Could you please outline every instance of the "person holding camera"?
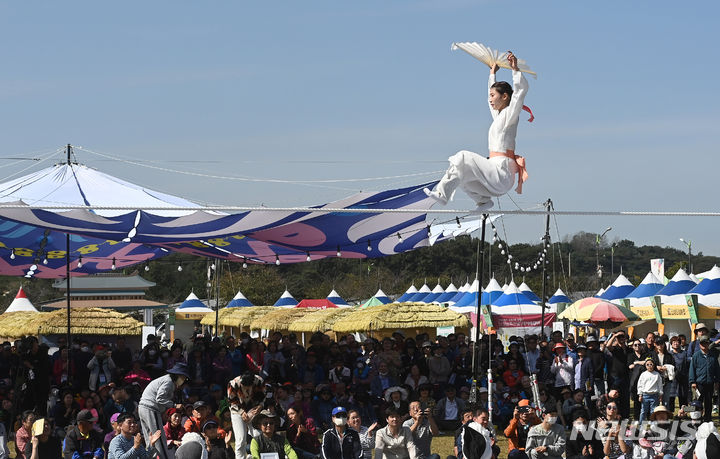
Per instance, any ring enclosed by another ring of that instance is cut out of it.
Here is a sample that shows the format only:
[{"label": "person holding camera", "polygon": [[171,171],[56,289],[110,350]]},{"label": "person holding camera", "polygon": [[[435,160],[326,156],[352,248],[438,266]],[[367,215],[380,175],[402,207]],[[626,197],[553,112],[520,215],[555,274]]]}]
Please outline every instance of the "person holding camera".
[{"label": "person holding camera", "polygon": [[433,436],[439,434],[439,430],[433,417],[430,409],[421,409],[421,405],[419,401],[412,401],[409,406],[409,413],[411,418],[407,420],[403,423],[403,427],[408,427],[413,434],[413,438],[417,451],[417,457],[420,459],[440,459],[439,455],[431,453],[431,445]]}]

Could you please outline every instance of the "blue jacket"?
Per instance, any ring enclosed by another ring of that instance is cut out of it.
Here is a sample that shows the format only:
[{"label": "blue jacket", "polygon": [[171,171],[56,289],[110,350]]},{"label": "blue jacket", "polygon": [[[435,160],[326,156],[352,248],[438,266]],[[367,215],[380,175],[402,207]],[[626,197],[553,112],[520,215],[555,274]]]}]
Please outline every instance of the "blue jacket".
[{"label": "blue jacket", "polygon": [[720,382],[720,365],[718,364],[717,353],[711,350],[706,354],[701,351],[698,352],[693,355],[690,361],[689,382],[701,385],[704,384],[711,384]]},{"label": "blue jacket", "polygon": [[[574,389],[580,389],[587,393],[592,393],[594,389],[594,369],[591,358],[587,355],[578,363],[580,366],[580,386]],[[586,390],[586,385],[589,380],[589,384],[590,390]]]},{"label": "blue jacket", "polygon": [[322,459],[363,459],[363,452],[359,434],[351,428],[346,427],[342,440],[334,427],[332,427],[323,434],[322,441]]}]

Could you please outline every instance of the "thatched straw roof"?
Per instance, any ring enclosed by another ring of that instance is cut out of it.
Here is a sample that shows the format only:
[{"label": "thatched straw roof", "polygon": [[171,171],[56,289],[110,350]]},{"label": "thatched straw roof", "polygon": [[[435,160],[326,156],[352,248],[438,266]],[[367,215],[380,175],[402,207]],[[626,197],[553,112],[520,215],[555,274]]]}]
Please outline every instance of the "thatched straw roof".
[{"label": "thatched straw roof", "polygon": [[463,315],[450,310],[446,307],[421,303],[392,303],[385,305],[359,310],[337,321],[332,327],[334,331],[341,333],[389,329],[409,329],[443,327],[455,327],[466,328],[470,326],[469,320]]},{"label": "thatched straw roof", "polygon": [[252,330],[264,329],[276,331],[286,331],[292,322],[311,313],[316,312],[316,310],[305,308],[281,308],[275,307],[274,310],[258,318],[251,322],[250,327]]},{"label": "thatched straw roof", "polygon": [[289,325],[288,330],[292,332],[324,332],[332,329],[332,325],[339,320],[355,312],[355,308],[335,308],[329,309],[319,310],[297,319]]},{"label": "thatched straw roof", "polygon": [[17,311],[15,312],[7,312],[0,315],[0,337],[7,338],[18,338],[24,336],[38,334],[38,323],[49,313],[26,311]]},{"label": "thatched straw roof", "polygon": [[[141,335],[143,323],[126,314],[103,308],[71,308],[70,320],[71,324],[71,333],[79,335]],[[67,310],[61,309],[45,314],[38,324],[38,329],[35,333],[46,335],[67,333]]]},{"label": "thatched straw roof", "polygon": [[[270,306],[254,306],[252,307],[224,308],[220,309],[218,317],[218,325],[224,326],[244,328],[249,327],[254,320],[278,308]],[[215,314],[208,314],[201,320],[201,324],[215,327]]]}]

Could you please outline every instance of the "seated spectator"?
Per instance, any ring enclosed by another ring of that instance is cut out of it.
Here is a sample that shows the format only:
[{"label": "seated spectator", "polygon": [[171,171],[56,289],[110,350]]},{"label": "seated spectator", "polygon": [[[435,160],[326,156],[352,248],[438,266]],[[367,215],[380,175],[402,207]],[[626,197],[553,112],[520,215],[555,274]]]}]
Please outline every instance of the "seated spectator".
[{"label": "seated spectator", "polygon": [[460,426],[461,419],[460,417],[461,413],[465,407],[465,403],[460,399],[456,397],[455,386],[448,385],[445,389],[445,397],[439,400],[435,408],[435,417],[438,427],[443,431],[452,431],[456,429]]},{"label": "seated spectator", "polygon": [[29,457],[25,457],[24,453],[26,449],[26,445],[31,442],[32,435],[31,434],[33,423],[36,421],[37,417],[36,413],[32,411],[26,411],[22,413],[21,422],[21,427],[15,432],[15,442],[18,459],[29,459]]},{"label": "seated spectator", "polygon": [[582,389],[577,389],[571,393],[571,397],[567,399],[563,402],[562,411],[562,424],[565,426],[570,426],[572,419],[572,413],[578,410],[582,410],[587,408],[583,405],[584,399],[584,393]]},{"label": "seated spectator", "polygon": [[252,459],[261,459],[261,453],[278,453],[279,456],[288,459],[297,459],[299,458],[286,438],[276,433],[276,430],[279,425],[279,418],[268,411],[262,411],[252,419],[253,427],[260,431],[260,435],[252,438],[250,449]]},{"label": "seated spectator", "polygon": [[518,361],[514,359],[510,359],[508,362],[508,369],[504,372],[502,377],[504,382],[506,386],[512,390],[518,390],[518,391],[522,389],[521,381],[525,374],[518,366]]},{"label": "seated spectator", "polygon": [[432,415],[432,411],[428,409],[422,410],[418,401],[412,401],[409,406],[409,412],[410,418],[403,423],[403,427],[408,427],[412,433],[414,442],[420,457],[427,459],[440,459],[439,455],[431,453],[431,445],[433,436],[439,434],[439,430]]},{"label": "seated spectator", "polygon": [[387,388],[397,385],[396,379],[389,373],[387,364],[385,362],[381,362],[378,366],[377,376],[372,379],[370,386],[372,395],[379,399],[382,398],[384,393]]},{"label": "seated spectator", "polygon": [[464,426],[469,423],[473,421],[473,417],[474,409],[470,407],[466,407],[461,414],[461,420],[462,424],[460,428],[456,429],[454,433],[454,454],[455,458],[462,458],[462,434]]},{"label": "seated spectator", "polygon": [[110,420],[111,430],[104,436],[103,446],[106,451],[109,451],[109,445],[113,438],[120,433],[120,426],[118,422],[118,419],[121,413],[116,413],[111,416]]},{"label": "seated spectator", "polygon": [[528,452],[531,459],[547,458],[550,459],[561,459],[565,453],[565,431],[562,425],[557,424],[558,414],[556,410],[550,409],[544,413],[543,422],[530,428],[528,435],[526,446],[526,452]]},{"label": "seated spectator", "polygon": [[208,459],[225,459],[234,458],[234,453],[230,445],[231,435],[223,436],[219,431],[219,426],[217,421],[213,419],[209,419],[203,424],[202,431],[208,453]]},{"label": "seated spectator", "polygon": [[401,425],[400,416],[392,406],[387,409],[385,413],[387,425],[379,430],[376,435],[375,448],[375,459],[416,459],[418,456],[412,433],[409,428]]},{"label": "seated spectator", "polygon": [[372,459],[372,452],[375,442],[375,430],[378,425],[377,422],[372,423],[368,428],[362,424],[362,419],[360,413],[356,410],[350,410],[348,413],[348,425],[357,432],[359,433],[360,441],[363,453],[362,458],[365,459]]},{"label": "seated spectator", "polygon": [[405,380],[405,385],[409,386],[414,393],[417,394],[420,387],[425,384],[429,382],[427,377],[420,372],[420,368],[417,364],[413,364],[410,368],[409,374],[407,376]]},{"label": "seated spectator", "polygon": [[[120,459],[128,457],[137,458],[148,458],[152,454],[145,448],[143,436],[139,431],[138,423],[134,415],[128,413],[124,413],[118,417],[117,422],[120,426],[120,432],[110,443],[108,453],[108,459]],[[158,430],[151,435],[149,443],[151,451],[155,451],[154,446],[157,441],[161,439],[161,431]],[[95,456],[102,457],[96,453]]]},{"label": "seated spectator", "polygon": [[409,418],[409,405],[407,401],[408,397],[408,392],[405,388],[398,386],[388,388],[385,392],[385,396],[386,408],[391,406],[395,408],[401,417],[401,422],[403,422]]},{"label": "seated spectator", "polygon": [[142,361],[138,360],[135,360],[132,365],[132,369],[125,375],[123,379],[123,383],[127,385],[133,384],[137,384],[142,390],[148,385],[152,378],[148,372],[142,368]]},{"label": "seated spectator", "polygon": [[80,409],[71,392],[65,392],[62,396],[61,402],[54,407],[51,414],[57,427],[63,429],[72,424],[76,418]]},{"label": "seated spectator", "polygon": [[332,409],[332,415],[333,427],[327,430],[323,435],[321,448],[323,458],[344,459],[360,459],[363,454],[359,433],[353,429],[348,427],[348,411],[343,407],[339,406]]},{"label": "seated spectator", "polygon": [[290,425],[288,426],[286,435],[293,448],[301,459],[316,457],[320,451],[320,444],[316,427],[313,418],[304,418],[302,409],[298,407],[290,407],[287,411],[287,415]]},{"label": "seated spectator", "polygon": [[433,386],[428,383],[420,386],[419,391],[418,401],[420,402],[422,409],[429,409],[434,410],[437,402],[432,396]]},{"label": "seated spectator", "polygon": [[319,394],[317,399],[313,400],[312,404],[312,416],[320,428],[326,430],[332,427],[332,411],[335,405],[330,388],[326,384],[318,387]]},{"label": "seated spectator", "polygon": [[[473,412],[473,419],[464,426],[460,437],[462,446],[461,449],[463,453],[462,459],[468,458],[489,459],[493,456],[493,441],[490,432],[486,426],[488,425],[487,414],[484,410],[478,409]],[[484,421],[481,417],[487,417]]]},{"label": "seated spectator", "polygon": [[66,459],[70,459],[77,453],[79,458],[104,458],[104,453],[102,449],[103,445],[103,436],[92,428],[93,423],[97,421],[88,410],[82,410],[78,413],[76,425],[67,434],[63,443],[63,455]]},{"label": "seated spectator", "polygon": [[[504,434],[508,440],[508,459],[527,459],[527,455],[525,451],[528,435],[530,428],[542,422],[537,417],[529,404],[529,401],[525,399],[520,401],[514,411],[513,416],[504,432]],[[556,412],[553,408],[548,408],[554,412]]]},{"label": "seated spectator", "polygon": [[566,445],[566,459],[580,459],[585,458],[600,459],[604,456],[602,443],[594,428],[589,425],[589,416],[587,412],[583,410],[578,410],[572,414],[572,431]]},{"label": "seated spectator", "polygon": [[186,432],[182,422],[181,423],[182,418],[181,413],[178,409],[173,407],[167,410],[166,414],[168,421],[164,426],[165,436],[167,440],[167,447],[168,451],[177,449],[182,443],[182,438]]},{"label": "seated spectator", "polygon": [[37,436],[33,436],[31,441],[26,444],[24,453],[24,457],[31,459],[60,459],[62,448],[61,440],[52,434],[52,429],[49,421],[45,418],[43,426],[43,430],[41,434]]}]

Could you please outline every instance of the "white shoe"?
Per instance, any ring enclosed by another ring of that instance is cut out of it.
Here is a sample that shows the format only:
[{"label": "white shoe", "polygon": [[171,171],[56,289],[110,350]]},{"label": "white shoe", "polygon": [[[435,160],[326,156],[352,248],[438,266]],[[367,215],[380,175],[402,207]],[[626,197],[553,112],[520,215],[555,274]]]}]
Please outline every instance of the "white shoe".
[{"label": "white shoe", "polygon": [[446,205],[448,201],[447,200],[447,199],[443,197],[436,191],[432,191],[428,188],[424,188],[423,190],[426,195],[442,205]]}]

